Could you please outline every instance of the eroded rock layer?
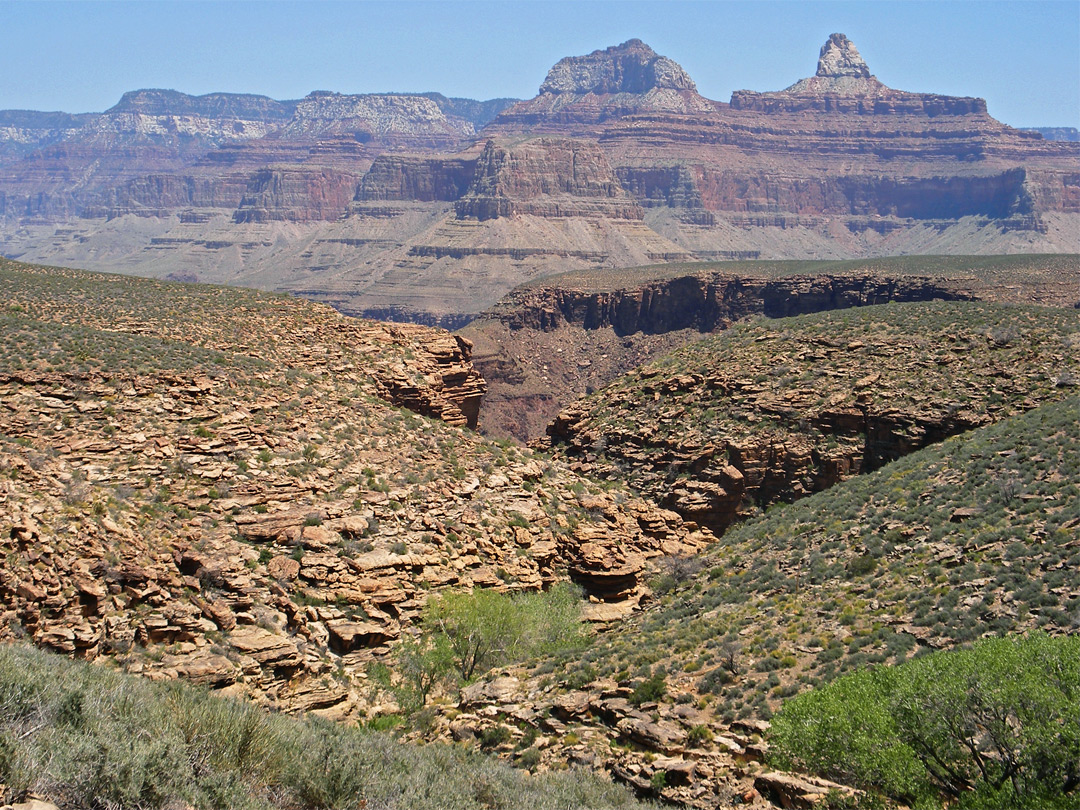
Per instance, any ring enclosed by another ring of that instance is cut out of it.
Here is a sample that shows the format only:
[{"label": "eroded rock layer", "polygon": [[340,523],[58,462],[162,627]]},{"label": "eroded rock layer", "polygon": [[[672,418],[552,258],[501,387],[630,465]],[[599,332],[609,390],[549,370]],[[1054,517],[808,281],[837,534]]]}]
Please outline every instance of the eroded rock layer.
[{"label": "eroded rock layer", "polygon": [[320,91],[290,102],[224,94],[195,98],[165,91],[139,91],[100,117],[0,113],[0,248],[5,254],[58,264],[292,290],[356,313],[376,313],[429,323],[461,324],[520,283],[570,269],[736,258],[835,258],[902,254],[1077,252],[1080,248],[1080,145],[1010,128],[990,116],[983,99],[894,90],[874,76],[850,39],[834,33],[821,49],[816,74],[775,92],[736,91],[728,103],[703,98],[681,66],[637,40],[558,62],[530,101],[471,102],[429,94],[344,95]]},{"label": "eroded rock layer", "polygon": [[748,317],[781,317],[892,302],[943,300],[979,300],[1070,307],[1080,304],[1080,260],[1076,256],[958,257],[937,256],[838,262],[740,262],[644,268],[607,273],[597,271],[566,274],[522,287],[460,332],[476,344],[475,363],[489,385],[480,421],[483,431],[527,441],[540,437],[562,407],[649,360]]},{"label": "eroded rock layer", "polygon": [[0,639],[26,638],[43,647],[88,659],[109,656],[153,678],[182,678],[253,697],[276,708],[354,718],[378,699],[365,687],[366,665],[387,658],[429,597],[448,587],[535,590],[570,576],[589,594],[588,617],[607,622],[629,614],[647,594],[646,560],[665,554],[692,553],[707,541],[672,512],[588,480],[538,454],[486,441],[466,429],[484,386],[469,364],[467,342],[428,327],[357,322],[317,305],[280,296],[4,263],[0,271],[8,305],[0,315],[0,352],[9,359],[0,375],[0,541],[6,563],[0,574]]},{"label": "eroded rock layer", "polygon": [[626,477],[658,503],[720,533],[733,522],[777,502],[793,501],[948,437],[1068,395],[1080,370],[1073,352],[1080,330],[1080,319],[1072,310],[1008,307],[966,302],[862,307],[788,319],[751,321],[692,345],[630,373],[607,388],[564,409],[547,430],[553,444],[594,474]]}]

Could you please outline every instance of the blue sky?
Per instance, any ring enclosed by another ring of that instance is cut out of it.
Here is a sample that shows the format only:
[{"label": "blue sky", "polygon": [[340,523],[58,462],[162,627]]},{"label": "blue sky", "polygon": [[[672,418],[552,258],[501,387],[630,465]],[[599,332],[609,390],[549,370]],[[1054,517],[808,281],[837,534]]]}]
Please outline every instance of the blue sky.
[{"label": "blue sky", "polygon": [[553,62],[637,37],[684,66],[707,97],[726,101],[735,89],[776,90],[814,72],[818,50],[830,32],[844,32],[854,41],[877,78],[898,89],[986,97],[991,115],[1014,126],[1080,126],[1080,0],[1005,2],[978,0],[859,0],[855,2],[704,1],[694,2],[289,2],[169,2],[67,2],[0,0],[0,29],[5,34],[0,56],[0,109],[100,111],[114,104],[125,90],[162,86],[194,94],[219,91],[259,93],[281,99],[302,97],[315,88],[347,93],[432,90],[472,98],[533,97]]}]

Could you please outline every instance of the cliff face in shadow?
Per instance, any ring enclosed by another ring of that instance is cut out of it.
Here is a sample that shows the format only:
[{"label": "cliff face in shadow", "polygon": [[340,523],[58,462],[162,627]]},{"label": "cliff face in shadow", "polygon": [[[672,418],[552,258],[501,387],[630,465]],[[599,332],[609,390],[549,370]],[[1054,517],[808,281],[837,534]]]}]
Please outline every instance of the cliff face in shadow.
[{"label": "cliff face in shadow", "polygon": [[618,336],[639,332],[657,334],[685,329],[709,333],[750,315],[778,317],[897,301],[966,300],[975,297],[955,283],[926,277],[896,278],[866,274],[839,276],[798,275],[774,280],[719,273],[705,276],[690,275],[653,282],[637,288],[594,293],[556,287],[543,287],[523,293],[514,310],[498,317],[513,329],[528,328],[549,332],[565,324],[592,330],[611,327]]},{"label": "cliff face in shadow", "polygon": [[976,300],[1072,307],[1080,303],[1076,282],[1080,275],[1080,260],[1070,255],[1022,257],[918,257],[850,262],[735,262],[684,266],[685,272],[657,267],[623,271],[588,271],[566,275],[515,290],[496,307],[460,331],[475,344],[474,363],[489,385],[480,413],[480,428],[495,435],[510,435],[525,441],[539,438],[560,409],[578,397],[607,384],[645,362],[750,317],[777,318],[894,302]]}]

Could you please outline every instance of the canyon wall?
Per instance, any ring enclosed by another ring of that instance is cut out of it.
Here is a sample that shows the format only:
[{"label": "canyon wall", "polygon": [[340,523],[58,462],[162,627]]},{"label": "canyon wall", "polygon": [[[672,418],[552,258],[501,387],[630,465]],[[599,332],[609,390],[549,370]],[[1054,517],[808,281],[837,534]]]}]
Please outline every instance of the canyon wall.
[{"label": "canyon wall", "polygon": [[640,332],[655,334],[685,329],[710,332],[750,315],[778,317],[896,301],[967,300],[975,297],[954,282],[924,277],[893,278],[869,274],[826,276],[797,275],[776,279],[732,275],[717,271],[710,274],[691,275],[655,281],[636,288],[591,293],[567,287],[548,286],[523,290],[513,295],[511,310],[494,316],[511,328],[550,331],[567,325],[589,330],[611,328],[618,336]]}]

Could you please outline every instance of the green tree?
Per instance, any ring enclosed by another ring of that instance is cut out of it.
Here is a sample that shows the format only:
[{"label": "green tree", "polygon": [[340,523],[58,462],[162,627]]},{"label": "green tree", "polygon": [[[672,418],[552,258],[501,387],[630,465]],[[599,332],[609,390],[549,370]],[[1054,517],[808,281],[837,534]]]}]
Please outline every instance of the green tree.
[{"label": "green tree", "polygon": [[860,671],[787,702],[772,721],[771,740],[781,764],[801,767],[862,788],[875,789],[907,802],[927,792],[925,773],[915,753],[901,738],[896,722],[881,697],[892,692],[897,670],[890,667],[869,671]]},{"label": "green tree", "polygon": [[890,708],[905,738],[922,761],[932,781],[949,795],[963,799],[973,790],[993,799],[998,806],[1010,806],[1023,799],[1029,807],[1037,799],[1045,803],[1074,792],[1080,782],[1080,637],[1054,638],[1040,632],[1018,642],[1008,639],[988,639],[965,651],[927,656],[904,667],[905,673],[890,697]]},{"label": "green tree", "polygon": [[451,653],[454,665],[463,681],[468,681],[495,666],[539,654],[577,646],[583,642],[580,596],[572,585],[564,582],[545,593],[524,593],[511,596],[489,589],[477,589],[471,592],[450,592],[429,600],[421,621],[428,644],[442,644],[437,639],[442,636]]},{"label": "green tree", "polygon": [[447,680],[455,666],[454,654],[449,639],[444,633],[424,635],[418,639],[407,636],[399,646],[397,655],[398,667],[403,683],[403,689],[399,690],[399,703],[406,709],[416,709],[425,706],[432,690],[439,684]]},{"label": "green tree", "polygon": [[498,661],[512,657],[518,634],[510,598],[493,590],[479,589],[472,592],[451,592],[429,601],[423,617],[423,625],[431,634],[445,638],[452,652],[455,665],[462,679],[468,682],[479,671],[484,671]]},{"label": "green tree", "polygon": [[774,720],[771,739],[780,762],[807,768],[906,801],[938,797],[955,801],[962,807],[1075,807],[1080,783],[1080,636],[1054,638],[1040,632],[1021,639],[990,639],[979,642],[971,649],[934,653],[896,667],[856,673],[789,701]]}]

